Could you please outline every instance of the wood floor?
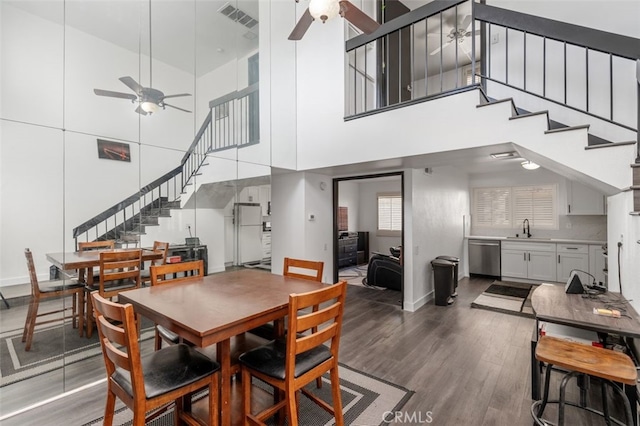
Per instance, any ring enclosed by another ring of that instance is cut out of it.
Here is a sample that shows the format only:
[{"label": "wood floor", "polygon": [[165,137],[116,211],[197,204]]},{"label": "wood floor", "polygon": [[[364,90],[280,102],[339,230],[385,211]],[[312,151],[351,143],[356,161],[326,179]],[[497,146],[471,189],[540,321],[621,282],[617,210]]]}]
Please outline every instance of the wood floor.
[{"label": "wood floor", "polygon": [[[402,419],[393,424],[424,424],[428,418],[435,425],[531,425],[530,370],[530,341],[535,323],[533,319],[470,308],[470,304],[493,280],[465,278],[459,283],[457,301],[449,307],[435,306],[432,302],[413,313],[400,310],[400,292],[380,291],[358,286],[349,286],[340,350],[340,362],[416,392],[402,409]],[[104,385],[99,385],[68,398],[63,408],[42,407],[2,421],[3,426],[34,424],[54,424],[77,425],[101,416],[104,402]],[[62,373],[58,371],[0,389],[0,416],[62,391]],[[95,358],[68,366],[64,377],[66,390],[105,377],[101,356]],[[604,425],[604,420],[579,410],[568,408],[566,425]],[[25,316],[9,321],[8,314],[19,314],[19,309],[2,311],[0,322],[4,330],[10,321],[23,321]]]}]

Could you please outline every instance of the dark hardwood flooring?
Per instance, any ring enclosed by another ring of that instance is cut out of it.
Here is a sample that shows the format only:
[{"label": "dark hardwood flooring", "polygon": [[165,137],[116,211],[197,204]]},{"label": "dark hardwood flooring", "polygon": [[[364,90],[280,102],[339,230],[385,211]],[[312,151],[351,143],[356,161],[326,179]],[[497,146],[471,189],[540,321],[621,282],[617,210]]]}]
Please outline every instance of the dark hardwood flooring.
[{"label": "dark hardwood flooring", "polygon": [[[485,425],[498,426],[531,425],[530,370],[530,341],[535,323],[533,319],[470,308],[470,304],[493,280],[466,277],[460,282],[457,301],[449,307],[434,306],[433,301],[413,313],[401,311],[400,306],[400,293],[388,290],[380,291],[358,286],[349,286],[340,350],[340,361],[354,368],[405,387],[416,392],[401,410],[424,424],[428,411],[433,425]],[[0,389],[0,416],[52,395],[105,377],[101,356],[67,366],[62,388],[62,372],[49,373]],[[102,415],[105,394],[103,383],[51,404],[2,421],[3,426],[34,424],[52,424],[77,425]],[[574,408],[568,408],[566,425],[604,425],[603,419]],[[5,330],[8,314],[19,314],[19,309],[2,312],[1,324]],[[553,385],[552,395],[556,394],[557,386]],[[421,424],[405,420],[403,424]],[[18,321],[24,321],[24,315]]]}]

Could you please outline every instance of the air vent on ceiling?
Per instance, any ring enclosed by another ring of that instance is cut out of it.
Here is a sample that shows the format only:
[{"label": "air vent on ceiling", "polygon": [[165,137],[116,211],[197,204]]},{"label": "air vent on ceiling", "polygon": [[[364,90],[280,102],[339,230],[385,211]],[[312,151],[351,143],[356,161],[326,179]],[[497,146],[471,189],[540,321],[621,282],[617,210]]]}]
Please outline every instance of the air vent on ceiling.
[{"label": "air vent on ceiling", "polygon": [[253,29],[259,22],[243,11],[237,8],[229,3],[227,3],[217,11],[219,12],[235,22],[237,22],[242,25],[249,29]]}]

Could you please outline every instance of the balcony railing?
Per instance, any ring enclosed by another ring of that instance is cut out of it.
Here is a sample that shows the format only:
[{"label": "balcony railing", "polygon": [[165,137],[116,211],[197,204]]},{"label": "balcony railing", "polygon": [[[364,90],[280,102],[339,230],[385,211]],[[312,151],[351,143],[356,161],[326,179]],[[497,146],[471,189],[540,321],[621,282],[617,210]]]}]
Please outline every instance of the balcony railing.
[{"label": "balcony railing", "polygon": [[636,133],[640,122],[640,94],[640,40],[633,38],[521,13],[470,1],[441,0],[429,3],[381,25],[373,34],[356,36],[346,42],[348,70],[345,112],[346,119],[352,119],[393,108],[401,107],[466,90],[480,83],[490,97],[492,84],[519,91]]}]

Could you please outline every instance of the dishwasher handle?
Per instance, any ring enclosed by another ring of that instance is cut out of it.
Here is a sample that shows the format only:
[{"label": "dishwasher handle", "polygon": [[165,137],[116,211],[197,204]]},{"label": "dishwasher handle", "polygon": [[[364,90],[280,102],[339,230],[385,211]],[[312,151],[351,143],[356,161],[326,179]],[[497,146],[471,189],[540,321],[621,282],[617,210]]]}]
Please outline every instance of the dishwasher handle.
[{"label": "dishwasher handle", "polygon": [[498,241],[494,242],[490,241],[476,241],[470,240],[469,243],[469,245],[483,246],[493,246],[497,247],[500,246],[500,242]]}]

